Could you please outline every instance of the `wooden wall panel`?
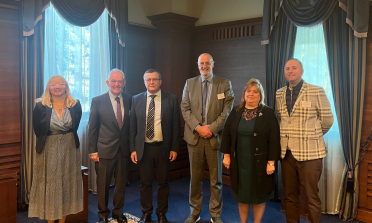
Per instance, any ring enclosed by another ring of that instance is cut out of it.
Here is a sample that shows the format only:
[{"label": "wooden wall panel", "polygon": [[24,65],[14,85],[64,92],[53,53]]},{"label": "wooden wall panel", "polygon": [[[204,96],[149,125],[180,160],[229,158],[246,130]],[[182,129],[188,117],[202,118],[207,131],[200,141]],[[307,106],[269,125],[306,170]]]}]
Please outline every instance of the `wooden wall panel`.
[{"label": "wooden wall panel", "polygon": [[0,50],[0,97],[0,108],[0,144],[6,144],[10,143],[21,142],[21,128],[20,89],[19,50],[19,10],[18,6],[4,4],[0,0]]},{"label": "wooden wall panel", "polygon": [[[247,82],[252,78],[258,78],[264,86],[266,85],[265,62],[265,46],[261,46],[261,38],[260,33],[262,18],[252,19],[197,27],[194,32],[190,63],[190,78],[199,75],[199,71],[197,65],[198,56],[202,53],[210,53],[213,57],[215,64],[213,71],[215,75],[228,79],[231,81],[235,97],[235,105],[239,104],[242,94],[242,90]],[[223,39],[214,37],[214,32],[221,32],[225,33]],[[237,32],[237,30],[242,30],[242,32]]]},{"label": "wooden wall panel", "polygon": [[21,111],[20,80],[20,56],[19,52],[20,46],[19,32],[20,26],[19,22],[20,16],[20,3],[7,0],[0,0],[0,67],[0,104],[3,106],[0,106],[0,169],[10,169],[19,172],[21,159],[20,151],[21,145]]},{"label": "wooden wall panel", "polygon": [[20,2],[8,0],[0,0],[0,182],[0,189],[1,193],[0,198],[0,222],[16,222],[17,204],[17,185],[19,185],[19,176],[21,161],[21,105],[20,82],[20,22],[20,13],[21,11]]},{"label": "wooden wall panel", "polygon": [[143,79],[143,75],[146,70],[151,68],[155,68],[155,32],[157,31],[153,28],[142,27],[133,25],[128,25],[127,44],[126,42],[127,52],[127,66],[126,75],[127,81],[126,88],[126,92],[132,95],[135,95],[142,92],[146,90]]},{"label": "wooden wall panel", "polygon": [[[358,207],[357,220],[368,222],[372,223],[372,146],[369,144],[368,151],[364,154],[363,160],[360,164],[359,175],[359,202]],[[369,27],[367,38],[366,70],[365,93],[363,113],[363,120],[361,141],[364,142],[369,135],[371,131],[372,125],[372,81],[372,25],[371,25]],[[372,6],[370,6],[370,13],[371,15],[372,10]],[[372,24],[372,17],[370,16],[370,23]]]}]

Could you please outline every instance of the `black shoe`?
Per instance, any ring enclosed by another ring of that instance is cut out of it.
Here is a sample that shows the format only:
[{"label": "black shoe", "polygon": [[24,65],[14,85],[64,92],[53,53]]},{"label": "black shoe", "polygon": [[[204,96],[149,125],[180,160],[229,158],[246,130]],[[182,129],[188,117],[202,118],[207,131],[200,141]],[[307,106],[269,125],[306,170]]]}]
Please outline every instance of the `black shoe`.
[{"label": "black shoe", "polygon": [[150,223],[151,221],[151,213],[144,213],[141,218],[139,222],[140,223]]},{"label": "black shoe", "polygon": [[108,218],[100,218],[99,221],[99,223],[109,223]]},{"label": "black shoe", "polygon": [[166,217],[165,213],[160,213],[158,214],[157,215],[158,219],[158,223],[169,223]]},{"label": "black shoe", "polygon": [[127,218],[122,214],[118,216],[113,214],[112,217],[114,219],[116,219],[117,223],[127,223]]}]

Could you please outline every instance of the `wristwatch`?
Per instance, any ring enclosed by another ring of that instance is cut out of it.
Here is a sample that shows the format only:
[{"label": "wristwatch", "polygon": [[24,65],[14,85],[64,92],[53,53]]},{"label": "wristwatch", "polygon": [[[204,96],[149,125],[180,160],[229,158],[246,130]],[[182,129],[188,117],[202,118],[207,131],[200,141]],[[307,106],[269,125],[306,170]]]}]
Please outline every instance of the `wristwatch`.
[{"label": "wristwatch", "polygon": [[275,164],[276,163],[272,163],[272,164],[268,162],[268,163],[270,166],[274,166]]}]

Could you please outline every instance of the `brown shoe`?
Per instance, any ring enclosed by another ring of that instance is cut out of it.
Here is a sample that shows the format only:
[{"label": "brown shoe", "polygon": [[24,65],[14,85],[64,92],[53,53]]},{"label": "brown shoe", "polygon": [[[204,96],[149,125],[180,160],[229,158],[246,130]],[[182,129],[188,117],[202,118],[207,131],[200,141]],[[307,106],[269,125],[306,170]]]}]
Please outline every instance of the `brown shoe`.
[{"label": "brown shoe", "polygon": [[186,223],[195,223],[199,221],[200,220],[200,216],[198,215],[199,216],[195,216],[191,214],[190,214],[188,218],[183,222]]}]

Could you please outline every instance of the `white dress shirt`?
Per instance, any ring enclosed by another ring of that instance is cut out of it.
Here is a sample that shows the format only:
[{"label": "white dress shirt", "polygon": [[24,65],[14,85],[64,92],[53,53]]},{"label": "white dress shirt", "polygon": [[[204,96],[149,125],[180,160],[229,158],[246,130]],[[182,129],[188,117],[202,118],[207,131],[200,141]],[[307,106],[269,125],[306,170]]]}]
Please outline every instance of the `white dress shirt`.
[{"label": "white dress shirt", "polygon": [[[159,142],[163,141],[162,131],[161,124],[161,90],[159,90],[155,95],[157,96],[154,98],[155,106],[154,126],[154,138],[150,140],[145,135],[145,141],[146,143]],[[147,95],[146,112],[146,126],[145,131],[147,130],[147,126],[148,108],[151,101],[151,97],[149,96],[152,94],[147,91]]]}]

